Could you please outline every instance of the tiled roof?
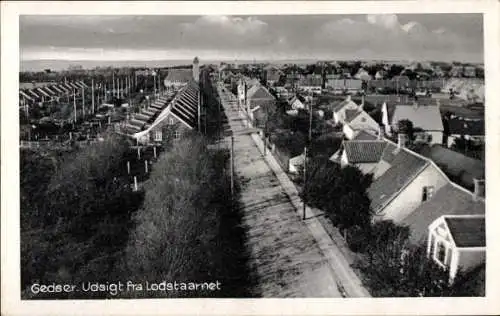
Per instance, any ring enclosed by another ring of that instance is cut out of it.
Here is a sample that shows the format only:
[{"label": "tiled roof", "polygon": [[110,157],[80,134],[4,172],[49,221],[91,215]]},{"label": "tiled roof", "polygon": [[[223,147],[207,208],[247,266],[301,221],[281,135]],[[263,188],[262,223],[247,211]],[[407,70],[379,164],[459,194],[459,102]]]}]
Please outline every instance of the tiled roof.
[{"label": "tiled roof", "polygon": [[165,78],[165,82],[183,82],[187,83],[193,79],[193,74],[191,69],[170,69],[167,74],[167,77]]},{"label": "tiled roof", "polygon": [[333,112],[337,112],[339,111],[346,106],[350,104],[354,104],[357,108],[357,104],[356,103],[349,99],[346,99],[342,101],[339,101],[332,103],[333,107]]},{"label": "tiled roof", "polygon": [[446,223],[451,233],[456,246],[459,247],[486,247],[485,224],[485,216],[475,217],[469,217],[451,216],[445,218]]},{"label": "tiled roof", "polygon": [[449,134],[452,135],[456,134],[460,135],[481,136],[485,136],[485,124],[484,120],[465,120],[458,118],[453,118],[448,121]]},{"label": "tiled roof", "polygon": [[178,117],[182,122],[190,128],[193,129],[197,126],[198,120],[198,94],[199,88],[196,82],[190,81],[186,87],[181,91],[179,92],[179,96],[174,100],[171,109],[171,113]]},{"label": "tiled roof", "polygon": [[415,243],[424,242],[428,234],[428,226],[435,220],[441,216],[446,215],[469,215],[484,214],[485,210],[485,206],[483,201],[474,201],[472,194],[464,189],[457,186],[451,183],[448,183],[437,191],[431,199],[423,203],[403,220],[401,224],[409,226],[411,235],[410,240]]},{"label": "tiled roof", "polygon": [[485,173],[485,165],[483,161],[471,158],[450,149],[445,148],[439,145],[434,145],[430,147],[428,146],[421,149],[420,154],[432,160],[437,164],[444,167],[445,172],[455,177],[459,177],[465,186],[473,186],[473,178],[484,179]]},{"label": "tiled roof", "polygon": [[386,141],[344,141],[344,147],[347,157],[349,163],[375,163],[379,161],[386,146]]},{"label": "tiled roof", "polygon": [[247,93],[247,97],[249,100],[252,99],[268,99],[272,100],[276,99],[274,97],[266,88],[259,84],[253,86],[249,89]]},{"label": "tiled roof", "polygon": [[408,150],[403,148],[398,148],[394,143],[388,143],[382,155],[382,161],[390,165],[390,168],[379,177],[373,181],[367,192],[371,200],[371,206],[373,211],[378,212],[403,188],[410,183],[413,178],[424,169],[424,168],[429,162],[412,153]]},{"label": "tiled roof", "polygon": [[396,125],[400,120],[406,119],[412,122],[414,127],[419,127],[426,131],[443,131],[443,125],[440,112],[439,107],[435,106],[424,106],[402,105],[398,105],[395,109],[392,119],[392,125]]}]

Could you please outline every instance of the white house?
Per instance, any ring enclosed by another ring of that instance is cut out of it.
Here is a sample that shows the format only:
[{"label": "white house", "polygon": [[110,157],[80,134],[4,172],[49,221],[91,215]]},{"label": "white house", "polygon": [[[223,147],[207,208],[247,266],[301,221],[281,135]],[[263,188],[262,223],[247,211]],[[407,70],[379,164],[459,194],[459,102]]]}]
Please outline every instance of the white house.
[{"label": "white house", "polygon": [[413,123],[413,127],[422,129],[426,137],[429,144],[442,144],[444,129],[441,117],[439,106],[429,105],[419,105],[416,103],[413,105],[396,105],[391,122],[392,131],[397,131],[398,127],[398,122],[401,120],[408,120]]},{"label": "white house", "polygon": [[440,266],[449,270],[450,279],[453,280],[459,268],[464,271],[468,271],[485,262],[486,252],[485,215],[445,215],[436,219],[429,227],[427,247],[427,253],[430,258]]}]

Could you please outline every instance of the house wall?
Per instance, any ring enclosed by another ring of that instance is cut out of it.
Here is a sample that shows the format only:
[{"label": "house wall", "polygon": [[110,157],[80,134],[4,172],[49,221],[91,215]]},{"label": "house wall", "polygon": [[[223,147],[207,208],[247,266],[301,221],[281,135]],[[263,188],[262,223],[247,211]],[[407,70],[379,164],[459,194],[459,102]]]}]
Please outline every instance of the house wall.
[{"label": "house wall", "polygon": [[409,185],[404,188],[402,192],[399,193],[397,197],[392,200],[384,209],[380,217],[382,219],[387,219],[392,220],[396,223],[398,223],[403,219],[414,211],[422,202],[423,187],[428,186],[434,186],[434,194],[448,182],[443,175],[431,164],[428,164],[425,168],[417,177],[413,179]]},{"label": "house wall", "polygon": [[354,138],[355,136],[354,130],[349,126],[351,125],[344,124],[343,127],[343,132],[346,138],[350,140]]},{"label": "house wall", "polygon": [[[156,131],[161,131],[163,132],[165,127],[169,126],[173,126],[174,129],[180,132],[181,135],[191,130],[191,129],[187,127],[184,123],[179,120],[173,115],[168,114],[159,124],[158,124],[152,128],[151,128],[149,132],[149,136],[148,140],[151,142],[155,142],[155,135]],[[163,135],[164,140],[167,135]],[[174,120],[171,124],[170,119]]]},{"label": "house wall", "polygon": [[439,131],[426,131],[426,133],[431,135],[432,137],[430,144],[432,145],[437,144],[442,144],[443,142],[443,132]]}]

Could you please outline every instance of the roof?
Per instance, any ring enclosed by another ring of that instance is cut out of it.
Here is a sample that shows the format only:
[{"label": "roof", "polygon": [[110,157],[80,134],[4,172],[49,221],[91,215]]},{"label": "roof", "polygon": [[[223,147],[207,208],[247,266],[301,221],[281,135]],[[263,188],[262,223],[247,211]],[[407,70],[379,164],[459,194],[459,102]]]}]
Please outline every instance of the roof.
[{"label": "roof", "polygon": [[443,147],[439,145],[434,145],[432,146],[426,146],[420,150],[420,154],[434,161],[438,165],[442,166],[445,172],[454,177],[459,177],[465,186],[473,186],[473,178],[484,179],[485,173],[485,165],[483,161],[475,159],[449,149]]},{"label": "roof", "polygon": [[413,153],[405,148],[398,148],[393,142],[388,142],[383,152],[381,161],[383,161],[391,166],[382,175],[375,179],[368,189],[367,192],[371,200],[371,206],[373,211],[378,212],[403,188],[408,184],[427,166],[429,162]]},{"label": "roof", "polygon": [[333,107],[333,112],[337,112],[341,110],[343,108],[348,105],[354,105],[357,107],[358,105],[349,98],[344,99],[346,100],[340,101],[339,101],[332,103]]},{"label": "roof", "polygon": [[247,93],[247,98],[250,99],[267,99],[274,100],[275,98],[266,88],[259,84],[256,84],[249,89]]},{"label": "roof", "polygon": [[361,112],[360,110],[356,109],[346,109],[345,112],[345,122],[349,123],[350,122],[356,118]]},{"label": "roof", "polygon": [[441,119],[441,115],[438,106],[427,106],[401,105],[397,105],[394,111],[391,123],[394,125],[400,121],[406,119],[411,121],[414,127],[418,127],[423,129],[425,131],[443,131],[443,124]]},{"label": "roof", "polygon": [[375,163],[379,161],[386,146],[386,142],[382,140],[382,141],[344,141],[344,147],[347,157],[349,163]]},{"label": "roof", "polygon": [[356,135],[352,140],[371,140],[375,140],[378,138],[377,136],[365,131],[366,130],[361,130],[357,132]]},{"label": "roof", "polygon": [[171,109],[171,113],[175,115],[179,119],[186,125],[193,130],[198,124],[198,94],[199,88],[195,81],[190,81],[186,87],[181,91],[179,93],[178,97],[173,101]]},{"label": "roof", "polygon": [[190,69],[171,69],[169,70],[168,71],[166,79],[165,77],[165,82],[184,82],[186,83],[192,80],[193,78],[192,70]]},{"label": "roof", "polygon": [[474,201],[472,193],[452,183],[448,183],[437,191],[431,199],[423,203],[405,218],[403,219],[401,223],[409,226],[411,235],[410,240],[415,243],[422,242],[427,238],[429,225],[435,220],[441,216],[446,215],[484,214],[485,210],[485,205],[482,200]]},{"label": "roof", "polygon": [[448,120],[448,127],[450,135],[460,135],[481,136],[485,136],[485,124],[484,120],[465,120],[457,117]]},{"label": "roof", "polygon": [[456,247],[486,247],[485,224],[485,217],[483,216],[474,217],[464,216],[447,216],[444,218],[447,225],[455,243]]}]

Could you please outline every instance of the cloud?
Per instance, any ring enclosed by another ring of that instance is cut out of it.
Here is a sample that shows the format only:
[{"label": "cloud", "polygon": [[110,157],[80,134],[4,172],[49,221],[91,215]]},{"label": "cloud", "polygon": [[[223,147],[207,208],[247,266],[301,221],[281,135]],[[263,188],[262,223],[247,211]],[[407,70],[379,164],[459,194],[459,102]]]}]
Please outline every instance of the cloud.
[{"label": "cloud", "polygon": [[221,45],[225,47],[242,48],[250,48],[253,46],[259,46],[267,45],[273,42],[271,34],[268,31],[268,24],[258,19],[251,17],[242,18],[238,17],[218,16],[208,15],[210,16],[203,16],[191,23],[183,23],[181,26],[181,31],[183,35],[184,42],[194,46],[204,46],[208,44],[217,46]]},{"label": "cloud", "polygon": [[393,57],[400,56],[410,58],[432,58],[429,53],[442,55],[438,58],[446,57],[448,53],[464,51],[471,48],[468,41],[462,37],[444,28],[440,28],[433,31],[428,30],[425,26],[416,21],[410,21],[403,24],[399,21],[398,16],[394,14],[375,15],[371,14],[362,19],[355,20],[347,18],[329,21],[322,26],[314,37],[315,45],[324,49],[332,48],[339,52],[361,54],[360,58],[370,58],[370,53],[373,58],[386,56]]}]

